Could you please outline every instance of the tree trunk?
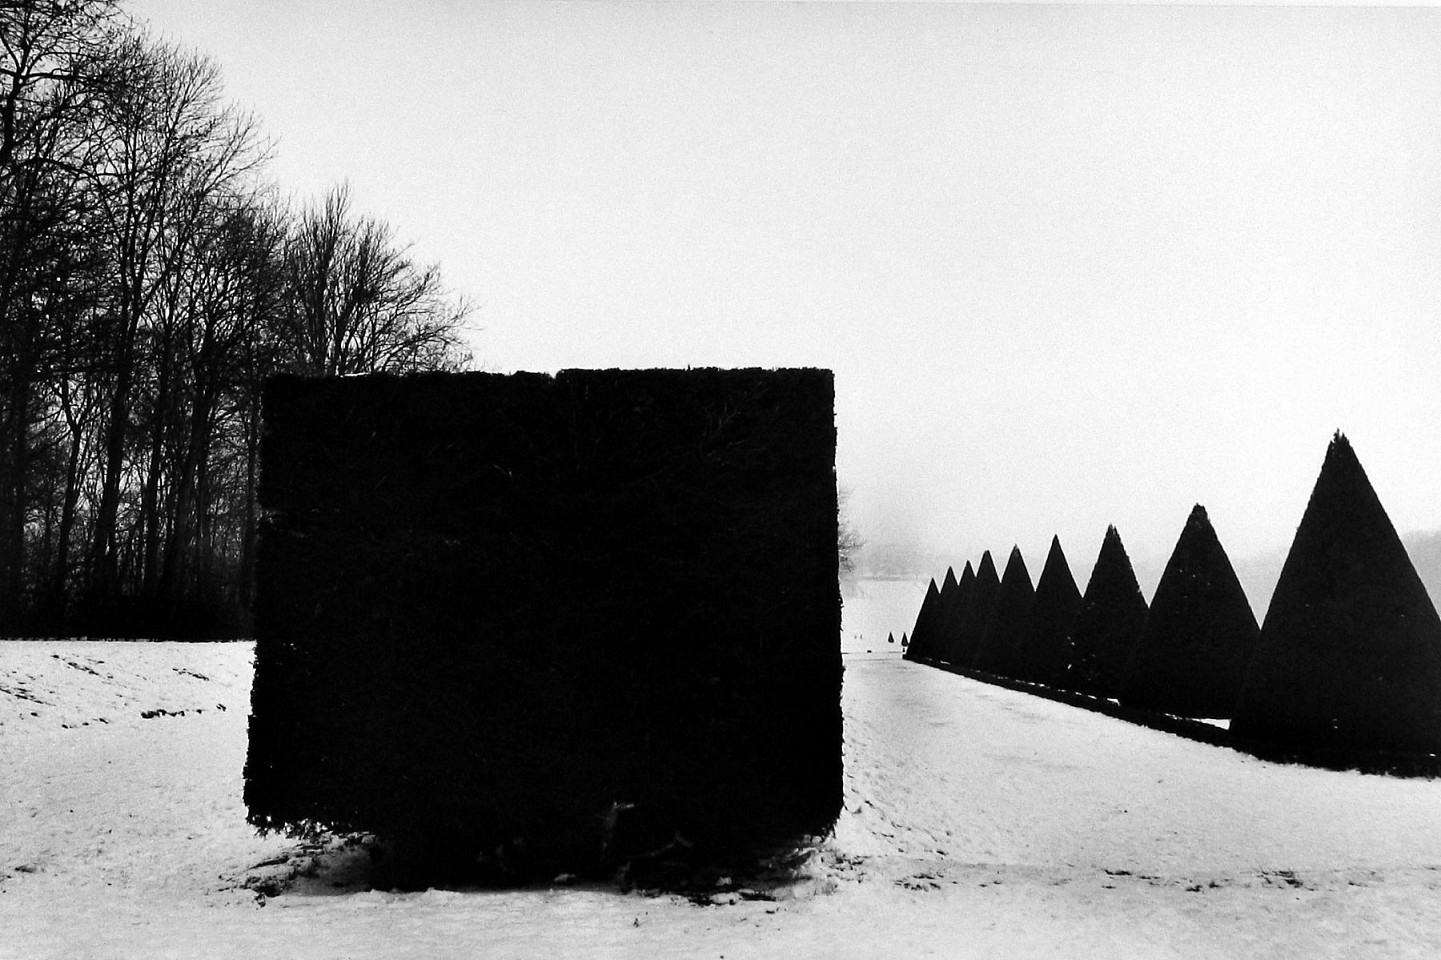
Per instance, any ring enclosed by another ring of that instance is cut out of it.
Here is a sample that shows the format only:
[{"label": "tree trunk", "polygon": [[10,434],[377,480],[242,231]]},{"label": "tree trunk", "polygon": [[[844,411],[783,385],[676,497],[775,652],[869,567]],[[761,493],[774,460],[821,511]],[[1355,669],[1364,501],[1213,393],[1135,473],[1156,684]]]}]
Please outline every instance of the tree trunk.
[{"label": "tree trunk", "polygon": [[26,496],[29,445],[28,433],[31,386],[25,362],[21,360],[15,367],[7,393],[4,423],[4,453],[0,457],[0,522],[0,633],[9,633],[18,629],[23,609],[24,584]]},{"label": "tree trunk", "polygon": [[66,621],[70,544],[80,491],[79,474],[80,455],[83,448],[83,434],[81,430],[72,428],[67,466],[65,490],[57,536],[56,549],[50,588],[50,611],[56,629],[62,629]]}]

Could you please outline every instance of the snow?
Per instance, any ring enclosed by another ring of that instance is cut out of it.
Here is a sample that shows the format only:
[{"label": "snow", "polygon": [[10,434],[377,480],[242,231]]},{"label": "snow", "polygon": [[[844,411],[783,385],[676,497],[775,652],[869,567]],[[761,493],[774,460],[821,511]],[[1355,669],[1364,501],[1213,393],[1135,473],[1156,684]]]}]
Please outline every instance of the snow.
[{"label": "snow", "polygon": [[[0,641],[0,959],[202,957],[333,958],[401,957],[1049,957],[1431,957],[1441,941],[1441,784],[1280,766],[903,661],[884,635],[908,628],[873,610],[864,628],[857,608],[882,602],[886,587],[846,597],[846,811],[802,879],[767,899],[700,907],[680,897],[626,894],[604,887],[390,892],[357,887],[367,859],[359,848],[321,851],[290,838],[257,836],[245,823],[240,789],[253,647],[249,644],[104,643],[80,641]],[[265,880],[290,876],[314,861],[318,868],[278,896]]]},{"label": "snow", "polygon": [[[899,655],[902,635],[911,632],[926,591],[928,581],[869,578],[855,578],[842,581],[843,616],[842,629],[842,649],[845,654]],[[895,644],[886,644],[887,635],[893,636]]]}]

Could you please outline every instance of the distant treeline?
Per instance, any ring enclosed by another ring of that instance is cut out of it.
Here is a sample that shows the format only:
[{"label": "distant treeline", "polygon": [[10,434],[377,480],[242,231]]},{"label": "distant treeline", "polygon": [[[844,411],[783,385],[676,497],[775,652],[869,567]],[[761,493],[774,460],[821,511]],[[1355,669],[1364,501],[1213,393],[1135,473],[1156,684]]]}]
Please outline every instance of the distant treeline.
[{"label": "distant treeline", "polygon": [[276,371],[323,375],[461,367],[466,304],[446,293],[436,268],[415,262],[387,223],[355,213],[345,186],[298,209],[282,201],[264,169],[269,149],[255,118],[225,102],[218,67],[206,57],[154,39],[110,0],[22,0],[0,5],[0,634],[76,632],[94,635],[232,636],[245,634],[256,534],[255,496],[261,383]]}]

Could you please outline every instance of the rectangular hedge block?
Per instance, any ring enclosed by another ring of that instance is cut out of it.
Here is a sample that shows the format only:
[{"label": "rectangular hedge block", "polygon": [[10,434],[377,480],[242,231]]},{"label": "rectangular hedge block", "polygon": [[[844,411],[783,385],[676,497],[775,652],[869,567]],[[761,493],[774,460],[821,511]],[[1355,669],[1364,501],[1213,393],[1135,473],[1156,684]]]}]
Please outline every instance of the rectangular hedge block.
[{"label": "rectangular hedge block", "polygon": [[435,374],[314,380],[280,376],[266,385],[260,502],[265,513],[257,570],[256,663],[245,792],[251,822],[265,828],[326,827],[416,837],[477,852],[521,839],[533,859],[582,870],[682,838],[699,849],[732,850],[827,831],[840,811],[842,785],[834,388],[829,370],[571,370],[547,375]]}]

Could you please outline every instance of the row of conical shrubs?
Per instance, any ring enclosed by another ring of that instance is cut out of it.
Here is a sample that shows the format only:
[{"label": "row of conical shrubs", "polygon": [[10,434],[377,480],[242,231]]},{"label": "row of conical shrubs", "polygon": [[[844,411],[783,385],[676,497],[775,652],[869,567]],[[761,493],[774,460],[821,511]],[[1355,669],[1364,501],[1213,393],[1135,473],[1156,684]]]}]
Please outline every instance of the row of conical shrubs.
[{"label": "row of conical shrubs", "polygon": [[1203,507],[1196,505],[1186,523],[1148,609],[1116,529],[1108,529],[1084,596],[1078,590],[1056,537],[1034,590],[1020,550],[1014,548],[1000,578],[988,552],[975,571],[968,562],[958,580],[949,569],[940,587],[930,583],[906,656],[1118,701],[1127,707],[1198,718],[1229,718],[1236,738],[1305,751],[1441,753],[1441,620],[1347,439],[1336,433],[1271,600],[1264,627],[1260,627]]}]

